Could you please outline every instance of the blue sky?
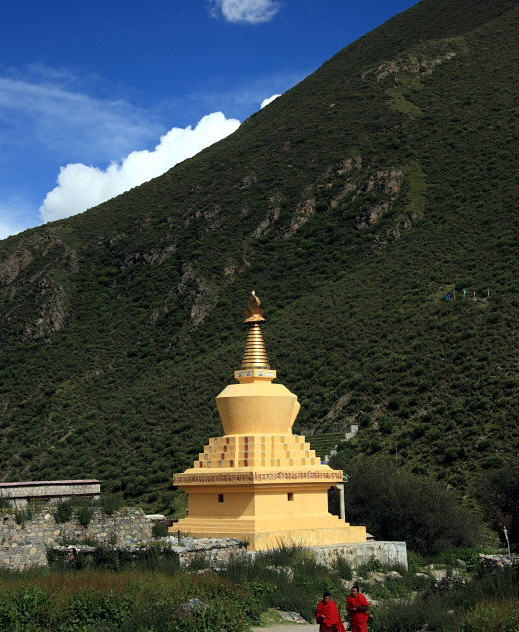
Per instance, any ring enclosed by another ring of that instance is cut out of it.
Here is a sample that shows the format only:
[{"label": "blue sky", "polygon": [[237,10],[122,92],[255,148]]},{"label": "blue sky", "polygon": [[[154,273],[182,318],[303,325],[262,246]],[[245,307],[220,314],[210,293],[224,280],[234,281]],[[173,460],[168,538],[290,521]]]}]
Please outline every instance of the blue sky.
[{"label": "blue sky", "polygon": [[167,170],[174,164],[235,130],[244,119],[259,109],[263,101],[290,88],[355,39],[414,4],[414,0],[154,0],[146,4],[133,0],[20,1],[2,4],[0,51],[0,239],[26,228],[79,212]]}]

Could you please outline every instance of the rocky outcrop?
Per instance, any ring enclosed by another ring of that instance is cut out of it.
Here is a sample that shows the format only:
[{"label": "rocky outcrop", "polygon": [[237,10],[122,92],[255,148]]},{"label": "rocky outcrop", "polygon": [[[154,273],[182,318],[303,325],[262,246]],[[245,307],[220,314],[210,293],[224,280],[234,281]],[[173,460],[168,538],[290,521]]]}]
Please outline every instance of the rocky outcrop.
[{"label": "rocky outcrop", "polygon": [[341,161],[335,170],[335,177],[339,176],[342,180],[346,175],[346,182],[342,185],[342,189],[333,197],[330,203],[332,208],[336,208],[341,201],[350,197],[357,191],[358,187],[357,178],[362,168],[362,155],[356,155],[358,156],[348,158]]},{"label": "rocky outcrop", "polygon": [[283,235],[285,239],[289,238],[297,232],[312,216],[315,212],[316,208],[316,202],[315,197],[305,197],[311,194],[313,187],[310,186],[305,189],[304,198],[297,206],[294,212],[288,231]]},{"label": "rocky outcrop", "polygon": [[326,415],[324,420],[331,421],[335,420],[343,415],[343,409],[347,406],[350,401],[352,396],[352,392],[347,392],[338,399],[332,406]]},{"label": "rocky outcrop", "polygon": [[486,573],[493,573],[510,568],[519,568],[519,554],[504,555],[496,554],[492,555],[488,554],[479,554],[479,567],[481,572]]},{"label": "rocky outcrop", "polygon": [[391,60],[370,68],[361,74],[361,79],[368,79],[373,77],[378,81],[404,73],[408,73],[421,77],[425,77],[429,75],[440,65],[452,59],[458,55],[465,53],[467,49],[466,41],[461,37],[423,42],[413,50],[406,51]]},{"label": "rocky outcrop", "polygon": [[195,558],[203,557],[209,561],[212,566],[227,562],[232,557],[246,553],[245,543],[235,538],[197,538],[187,537],[180,533],[177,537],[173,535],[165,538],[161,538],[161,543],[166,544],[178,555],[181,566],[188,566]]},{"label": "rocky outcrop", "polygon": [[149,318],[150,322],[155,323],[161,318],[168,314],[175,304],[180,302],[189,309],[189,325],[193,327],[197,327],[203,323],[207,315],[213,308],[217,300],[217,296],[216,292],[206,279],[199,273],[191,263],[184,263],[181,268],[182,274],[177,287],[170,292],[162,306],[153,310]]},{"label": "rocky outcrop", "polygon": [[250,237],[257,238],[262,237],[270,232],[279,218],[281,210],[281,196],[278,194],[274,194],[268,197],[268,207],[266,216],[252,232]]},{"label": "rocky outcrop", "polygon": [[20,277],[21,273],[29,267],[33,260],[45,258],[52,252],[53,256],[56,257],[56,250],[60,250],[58,258],[62,264],[64,270],[75,272],[78,268],[77,256],[74,250],[64,243],[60,237],[54,233],[43,230],[29,234],[27,237],[23,237],[17,242],[16,249],[12,252],[7,251],[3,259],[0,259],[0,287],[11,285]]},{"label": "rocky outcrop", "polygon": [[219,218],[221,209],[220,205],[213,205],[205,207],[199,206],[198,205],[189,208],[187,212],[187,216],[184,222],[184,227],[189,227],[192,223],[197,222],[201,225],[200,229],[202,233],[206,234],[218,228],[221,222]]},{"label": "rocky outcrop", "polygon": [[34,339],[50,335],[60,330],[64,325],[68,313],[69,303],[67,295],[63,287],[51,278],[43,276],[35,284],[35,291],[38,298],[38,312],[35,319],[28,322],[25,326],[23,334],[24,338],[29,339]]},{"label": "rocky outcrop", "polygon": [[144,263],[150,265],[160,265],[170,256],[176,252],[176,243],[166,243],[145,251],[132,252],[126,255],[120,267],[121,271],[123,271],[132,265],[139,263]]},{"label": "rocky outcrop", "polygon": [[402,171],[398,169],[393,169],[384,171],[378,171],[370,176],[365,186],[365,193],[375,192],[386,198],[370,207],[358,215],[353,221],[354,227],[358,230],[366,228],[379,221],[386,212],[391,209],[401,190],[402,182]]},{"label": "rocky outcrop", "polygon": [[22,270],[23,270],[32,262],[33,257],[29,249],[23,246],[19,248],[6,259],[0,263],[0,286],[5,286],[9,285],[15,280]]},{"label": "rocky outcrop", "polygon": [[[12,326],[17,326],[22,339],[35,339],[52,335],[58,331],[65,325],[70,305],[64,281],[72,273],[76,273],[79,269],[77,253],[56,234],[44,229],[22,237],[18,242],[13,252],[7,252],[0,264],[0,299],[3,305],[3,319]],[[35,260],[40,262],[38,268],[34,264]]]},{"label": "rocky outcrop", "polygon": [[253,184],[257,182],[258,177],[254,174],[248,174],[240,180],[238,184],[237,183],[237,188],[243,189],[248,188]]}]

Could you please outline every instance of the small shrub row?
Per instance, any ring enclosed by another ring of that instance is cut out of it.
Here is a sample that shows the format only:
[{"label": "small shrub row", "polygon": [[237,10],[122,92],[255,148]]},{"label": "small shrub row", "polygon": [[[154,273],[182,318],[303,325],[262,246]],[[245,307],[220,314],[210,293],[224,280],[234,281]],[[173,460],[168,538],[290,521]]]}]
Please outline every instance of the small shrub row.
[{"label": "small shrub row", "polygon": [[87,527],[92,519],[95,509],[99,509],[104,515],[111,515],[123,507],[123,499],[121,494],[109,494],[100,497],[98,500],[75,498],[71,498],[57,503],[54,513],[54,517],[57,523],[64,523],[69,521],[75,516],[81,526]]},{"label": "small shrub row", "polygon": [[73,570],[94,569],[105,570],[114,572],[132,569],[148,571],[159,571],[171,574],[178,572],[180,567],[178,555],[170,547],[157,544],[138,550],[130,550],[100,546],[96,546],[93,552],[76,551],[72,560],[69,557],[70,553],[54,549],[50,549],[47,554],[49,566],[54,569],[68,569]]}]

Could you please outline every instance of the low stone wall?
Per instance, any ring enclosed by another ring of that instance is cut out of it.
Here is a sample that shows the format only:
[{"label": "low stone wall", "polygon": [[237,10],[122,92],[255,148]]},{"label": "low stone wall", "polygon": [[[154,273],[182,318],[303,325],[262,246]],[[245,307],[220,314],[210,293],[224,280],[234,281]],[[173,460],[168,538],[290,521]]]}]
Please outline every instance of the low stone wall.
[{"label": "low stone wall", "polygon": [[[117,551],[124,554],[124,560],[132,559],[136,561],[144,559],[146,555],[155,544],[171,550],[178,558],[179,565],[185,567],[198,558],[203,558],[213,568],[217,568],[225,564],[231,557],[247,554],[242,542],[234,538],[224,539],[209,538],[205,539],[182,538],[179,545],[177,538],[171,536],[158,539],[152,544],[143,544],[112,547]],[[51,549],[54,561],[58,560],[63,566],[74,565],[80,557],[82,567],[91,565],[97,548],[89,545],[53,545]]]},{"label": "low stone wall", "polygon": [[349,563],[352,568],[356,568],[373,558],[385,565],[392,567],[397,566],[401,566],[406,569],[408,568],[407,553],[406,543],[397,541],[383,541],[369,540],[365,542],[312,547],[318,561],[323,564],[329,566],[339,557],[343,558]]},{"label": "low stone wall", "polygon": [[75,520],[64,523],[56,523],[51,508],[45,509],[23,524],[17,524],[13,515],[0,513],[0,567],[17,570],[47,565],[47,549],[64,542],[80,542],[94,540],[99,543],[124,548],[148,542],[152,539],[153,520],[148,519],[141,509],[124,509],[109,516],[95,510],[88,526],[83,527]]},{"label": "low stone wall", "polygon": [[215,538],[198,538],[182,537],[179,542],[175,536],[170,536],[166,538],[161,538],[161,543],[167,543],[178,554],[180,565],[185,566],[198,557],[202,556],[210,561],[213,567],[226,562],[232,557],[246,554],[247,552],[243,542],[234,538],[219,539]]},{"label": "low stone wall", "polygon": [[[344,558],[354,569],[374,558],[381,563],[390,567],[399,566],[408,569],[406,542],[376,541],[366,541],[368,542],[307,547],[315,553],[317,562],[330,567],[338,557]],[[217,566],[219,562],[226,562],[230,557],[241,555],[256,556],[258,552],[248,551],[240,541],[232,538],[224,539],[182,538],[179,546],[176,537],[172,536],[168,538],[161,538],[161,542],[169,542],[172,548],[179,556],[180,564],[185,565],[198,556],[204,556],[210,560],[212,566]]]}]

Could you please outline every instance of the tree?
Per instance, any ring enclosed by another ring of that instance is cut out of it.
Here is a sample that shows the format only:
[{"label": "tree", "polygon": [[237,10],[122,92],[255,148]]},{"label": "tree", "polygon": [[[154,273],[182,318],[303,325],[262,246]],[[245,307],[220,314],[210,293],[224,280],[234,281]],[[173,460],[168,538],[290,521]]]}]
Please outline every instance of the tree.
[{"label": "tree", "polygon": [[475,483],[475,494],[484,508],[486,517],[505,539],[510,541],[512,548],[518,547],[519,539],[519,458],[504,466],[481,475]]},{"label": "tree", "polygon": [[346,489],[346,515],[349,523],[366,525],[368,531],[380,540],[405,540],[411,550],[424,554],[436,554],[444,548],[473,545],[477,540],[480,525],[455,493],[434,480],[417,476],[397,467],[393,460],[384,456],[363,457],[346,464],[340,464],[340,453],[330,465],[343,468],[349,477]]}]

